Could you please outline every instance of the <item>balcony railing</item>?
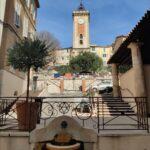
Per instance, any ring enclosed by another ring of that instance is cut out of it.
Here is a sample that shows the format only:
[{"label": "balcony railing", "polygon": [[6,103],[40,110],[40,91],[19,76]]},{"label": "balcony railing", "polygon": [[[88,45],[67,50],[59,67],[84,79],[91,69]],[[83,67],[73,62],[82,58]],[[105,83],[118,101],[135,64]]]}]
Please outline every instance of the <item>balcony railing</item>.
[{"label": "balcony railing", "polygon": [[60,116],[64,116],[64,115],[72,117],[84,127],[93,129],[99,133],[102,130],[145,130],[149,131],[147,105],[147,98],[143,97],[115,97],[117,98],[109,97],[32,97],[28,98],[28,102],[26,101],[26,97],[0,97],[0,130],[4,131],[11,130],[30,131],[34,129],[38,123],[42,127],[46,126],[50,122],[55,118]]}]

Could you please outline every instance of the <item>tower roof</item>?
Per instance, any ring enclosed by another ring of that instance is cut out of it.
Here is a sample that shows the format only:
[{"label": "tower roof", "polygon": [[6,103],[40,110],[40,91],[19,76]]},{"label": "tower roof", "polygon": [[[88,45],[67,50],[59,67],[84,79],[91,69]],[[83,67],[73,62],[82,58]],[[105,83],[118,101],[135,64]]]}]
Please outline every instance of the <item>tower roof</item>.
[{"label": "tower roof", "polygon": [[82,2],[82,0],[81,0],[80,4],[77,10],[80,11],[85,11],[86,10]]}]

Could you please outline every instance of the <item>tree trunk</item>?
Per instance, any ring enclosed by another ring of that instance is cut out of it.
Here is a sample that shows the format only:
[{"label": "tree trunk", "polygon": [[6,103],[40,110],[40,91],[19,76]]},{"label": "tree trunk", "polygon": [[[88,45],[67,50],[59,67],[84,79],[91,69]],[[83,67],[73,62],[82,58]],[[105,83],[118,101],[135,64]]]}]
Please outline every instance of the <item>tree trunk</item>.
[{"label": "tree trunk", "polygon": [[27,75],[27,95],[26,99],[28,103],[29,95],[29,88],[30,84],[29,86],[30,82],[30,68],[28,68]]}]

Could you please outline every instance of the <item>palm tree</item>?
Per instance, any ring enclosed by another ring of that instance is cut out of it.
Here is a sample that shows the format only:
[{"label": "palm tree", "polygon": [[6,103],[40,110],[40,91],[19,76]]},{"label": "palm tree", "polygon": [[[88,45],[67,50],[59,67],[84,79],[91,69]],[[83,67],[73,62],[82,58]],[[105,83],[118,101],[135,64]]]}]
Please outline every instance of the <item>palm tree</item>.
[{"label": "palm tree", "polygon": [[14,69],[18,69],[20,71],[27,72],[27,100],[28,102],[29,92],[30,75],[30,71],[32,67],[35,70],[39,69],[37,68],[42,68],[47,63],[46,60],[46,56],[48,56],[48,54],[49,46],[45,43],[46,42],[38,39],[40,38],[34,38],[33,40],[29,38],[27,38],[15,43],[15,44],[12,48],[8,50],[8,62]]}]

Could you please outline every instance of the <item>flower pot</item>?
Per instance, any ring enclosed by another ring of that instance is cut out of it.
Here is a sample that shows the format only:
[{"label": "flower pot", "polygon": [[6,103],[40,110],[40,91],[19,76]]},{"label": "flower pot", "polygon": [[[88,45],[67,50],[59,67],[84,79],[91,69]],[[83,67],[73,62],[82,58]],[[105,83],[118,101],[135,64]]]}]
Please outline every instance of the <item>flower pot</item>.
[{"label": "flower pot", "polygon": [[25,131],[30,131],[34,129],[35,129],[38,117],[38,110],[39,106],[37,102],[30,102],[24,101],[22,102],[17,102],[16,105],[17,114],[18,124],[19,129]]}]

